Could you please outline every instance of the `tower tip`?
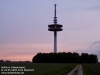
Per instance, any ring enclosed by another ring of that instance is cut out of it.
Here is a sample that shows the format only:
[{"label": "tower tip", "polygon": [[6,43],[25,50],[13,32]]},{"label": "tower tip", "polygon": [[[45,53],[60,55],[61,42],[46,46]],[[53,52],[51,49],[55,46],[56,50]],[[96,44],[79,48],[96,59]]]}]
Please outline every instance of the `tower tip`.
[{"label": "tower tip", "polygon": [[56,4],[54,4],[55,8],[54,15],[54,24],[57,24],[57,20],[56,13]]}]

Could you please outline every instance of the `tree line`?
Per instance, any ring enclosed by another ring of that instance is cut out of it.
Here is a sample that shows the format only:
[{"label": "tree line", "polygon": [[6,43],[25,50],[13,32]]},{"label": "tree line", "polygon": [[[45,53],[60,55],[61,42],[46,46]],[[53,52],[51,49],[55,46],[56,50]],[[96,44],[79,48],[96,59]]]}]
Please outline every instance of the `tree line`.
[{"label": "tree line", "polygon": [[98,62],[98,58],[97,55],[85,53],[82,53],[80,56],[78,53],[74,52],[74,53],[69,52],[67,53],[63,52],[61,53],[38,53],[32,58],[32,62],[35,63],[97,63]]},{"label": "tree line", "polygon": [[7,60],[3,61],[5,60],[0,60],[0,63],[11,62],[23,62],[27,63],[31,61],[13,61]]}]

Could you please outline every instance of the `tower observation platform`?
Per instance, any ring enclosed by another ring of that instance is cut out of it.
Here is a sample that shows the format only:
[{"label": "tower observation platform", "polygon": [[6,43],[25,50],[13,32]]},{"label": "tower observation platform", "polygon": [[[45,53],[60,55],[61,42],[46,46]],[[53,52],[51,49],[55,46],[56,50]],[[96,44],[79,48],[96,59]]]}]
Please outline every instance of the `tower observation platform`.
[{"label": "tower observation platform", "polygon": [[63,29],[62,30],[63,25],[59,24],[57,24],[56,9],[56,4],[54,4],[55,8],[54,13],[54,21],[53,19],[54,23],[53,21],[54,24],[52,24],[48,25],[48,31],[53,31],[54,33],[54,53],[57,53],[57,31],[62,31]]}]

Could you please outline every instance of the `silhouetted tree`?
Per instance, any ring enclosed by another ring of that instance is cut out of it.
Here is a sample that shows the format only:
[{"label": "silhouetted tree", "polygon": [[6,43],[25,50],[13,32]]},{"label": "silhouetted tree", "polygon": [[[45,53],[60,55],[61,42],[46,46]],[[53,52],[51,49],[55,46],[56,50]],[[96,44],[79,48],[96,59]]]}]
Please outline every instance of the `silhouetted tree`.
[{"label": "silhouetted tree", "polygon": [[32,60],[33,63],[81,63],[79,62],[84,63],[94,63],[98,62],[98,60],[97,55],[90,54],[90,55],[87,53],[82,53],[80,57],[79,54],[75,52],[73,53],[69,52],[67,53],[63,52],[61,53],[36,53],[38,54],[34,56]]},{"label": "silhouetted tree", "polygon": [[4,62],[4,60],[0,60],[0,62]]},{"label": "silhouetted tree", "polygon": [[81,63],[97,63],[98,61],[97,55],[91,54],[90,55],[87,53],[82,53],[80,57],[81,61]]}]

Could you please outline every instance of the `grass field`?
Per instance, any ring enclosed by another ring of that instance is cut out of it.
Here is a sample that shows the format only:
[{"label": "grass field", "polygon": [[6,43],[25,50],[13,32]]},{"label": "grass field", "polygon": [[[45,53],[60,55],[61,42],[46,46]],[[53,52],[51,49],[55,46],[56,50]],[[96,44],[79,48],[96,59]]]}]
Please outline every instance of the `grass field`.
[{"label": "grass field", "polygon": [[[0,66],[5,66],[10,67],[8,66],[12,67],[10,66],[16,66],[14,67],[18,66],[22,67],[25,66],[27,70],[28,69],[34,69],[34,71],[28,72],[30,71],[26,72],[23,73],[26,73],[21,75],[66,75],[78,64],[70,64],[66,63],[68,64],[64,63],[0,63]],[[14,75],[16,74],[11,74]]]},{"label": "grass field", "polygon": [[[16,72],[24,72],[24,74],[19,74],[22,75],[67,75],[73,68],[77,66],[77,64],[73,64],[63,63],[26,63],[20,62],[22,63],[0,63],[0,66],[5,67],[3,66],[9,67],[13,67],[11,66],[18,67],[16,66],[22,67],[26,67],[24,68],[29,70],[30,69],[34,69],[34,71],[20,71],[22,70]],[[96,64],[82,64],[83,71],[83,75],[100,75],[100,63]],[[8,72],[10,71],[6,71],[4,72]],[[14,75],[16,74],[11,74]],[[3,69],[5,69],[4,67]],[[7,67],[6,69],[8,69]],[[6,73],[5,75],[7,75]],[[8,75],[10,75],[9,73]],[[17,75],[19,75],[18,73]]]},{"label": "grass field", "polygon": [[83,70],[83,75],[100,75],[100,63],[96,63],[98,64],[82,64]]}]

